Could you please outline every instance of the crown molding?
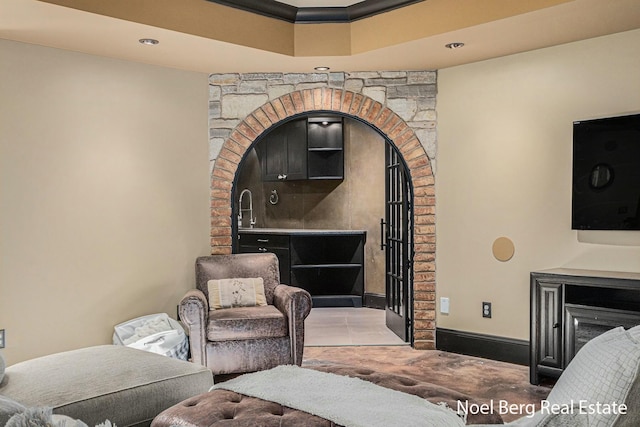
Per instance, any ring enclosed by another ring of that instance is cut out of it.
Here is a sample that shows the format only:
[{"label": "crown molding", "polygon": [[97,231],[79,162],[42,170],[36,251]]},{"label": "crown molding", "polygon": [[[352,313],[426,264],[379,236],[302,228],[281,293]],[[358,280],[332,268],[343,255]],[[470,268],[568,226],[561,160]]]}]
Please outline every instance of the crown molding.
[{"label": "crown molding", "polygon": [[426,0],[365,0],[346,7],[306,7],[300,8],[273,0],[258,1],[252,0],[206,0],[222,5],[293,23],[348,23]]}]

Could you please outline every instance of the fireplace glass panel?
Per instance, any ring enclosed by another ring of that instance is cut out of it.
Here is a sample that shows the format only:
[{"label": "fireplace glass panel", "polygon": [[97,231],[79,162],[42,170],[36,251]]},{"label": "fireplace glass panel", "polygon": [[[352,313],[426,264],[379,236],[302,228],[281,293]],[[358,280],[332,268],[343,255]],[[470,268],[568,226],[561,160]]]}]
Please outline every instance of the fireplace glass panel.
[{"label": "fireplace glass panel", "polygon": [[565,357],[565,365],[566,367],[575,355],[588,341],[605,332],[611,329],[621,326],[629,328],[640,324],[640,312],[611,309],[600,307],[585,306],[570,304],[565,304],[565,316],[566,320],[565,325],[566,340]]}]

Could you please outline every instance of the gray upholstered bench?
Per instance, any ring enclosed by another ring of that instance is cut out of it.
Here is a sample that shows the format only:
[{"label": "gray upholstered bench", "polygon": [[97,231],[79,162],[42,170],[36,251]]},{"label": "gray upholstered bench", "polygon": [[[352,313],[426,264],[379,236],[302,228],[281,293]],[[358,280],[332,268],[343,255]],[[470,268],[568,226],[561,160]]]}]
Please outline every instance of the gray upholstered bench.
[{"label": "gray upholstered bench", "polygon": [[210,369],[192,363],[122,346],[105,345],[64,352],[29,360],[7,367],[0,388],[0,394],[28,407],[39,406],[52,407],[54,414],[60,414],[81,420],[90,426],[101,423],[108,419],[119,427],[146,425],[160,412],[185,399],[205,392],[214,384]]}]

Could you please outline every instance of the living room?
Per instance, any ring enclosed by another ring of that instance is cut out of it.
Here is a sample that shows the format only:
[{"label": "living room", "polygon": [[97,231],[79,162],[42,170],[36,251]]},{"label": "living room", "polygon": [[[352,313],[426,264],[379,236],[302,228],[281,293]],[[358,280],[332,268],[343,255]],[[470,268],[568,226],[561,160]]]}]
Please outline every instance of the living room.
[{"label": "living room", "polygon": [[[212,168],[209,141],[209,73],[194,72],[19,42],[8,39],[0,40],[0,72],[2,108],[0,130],[2,185],[0,271],[0,327],[6,334],[5,356],[9,365],[46,354],[110,342],[114,324],[149,313],[165,312],[174,315],[181,296],[194,285],[194,259],[211,252],[210,175]],[[640,231],[571,231],[571,135],[572,121],[640,112],[640,29],[632,30],[437,70],[437,150],[431,159],[436,185],[436,300],[450,298],[449,314],[436,313],[437,328],[529,341],[529,272],[558,267],[627,272],[640,271]],[[507,236],[515,243],[514,257],[504,263],[495,259],[490,249],[495,238]],[[482,318],[482,301],[492,301],[492,318]]]}]

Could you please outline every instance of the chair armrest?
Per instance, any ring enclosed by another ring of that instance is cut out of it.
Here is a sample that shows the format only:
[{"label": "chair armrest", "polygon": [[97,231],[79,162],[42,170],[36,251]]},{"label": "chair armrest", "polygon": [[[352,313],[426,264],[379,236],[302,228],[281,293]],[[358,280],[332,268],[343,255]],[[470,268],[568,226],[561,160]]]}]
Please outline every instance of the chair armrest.
[{"label": "chair armrest", "polygon": [[208,302],[203,292],[197,289],[190,289],[184,296],[180,302],[179,309],[180,319],[188,330],[192,360],[193,362],[206,366],[206,353],[205,349],[206,343],[206,326],[209,309]]},{"label": "chair armrest", "polygon": [[291,343],[291,350],[292,360],[294,364],[301,365],[302,361],[304,344],[304,320],[309,315],[312,305],[311,295],[304,289],[281,284],[274,289],[274,297],[273,302],[276,307],[280,311],[287,317],[289,329],[289,335]]}]

